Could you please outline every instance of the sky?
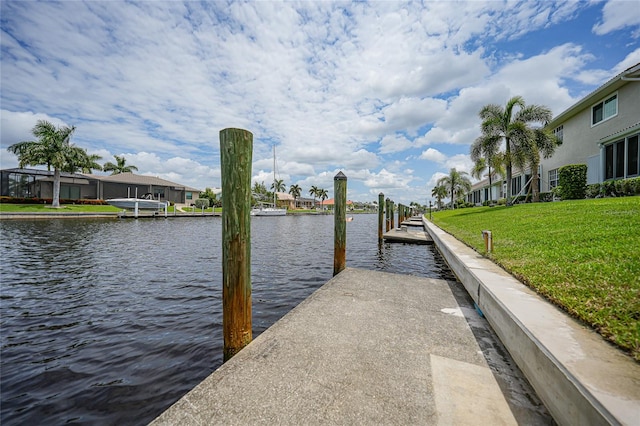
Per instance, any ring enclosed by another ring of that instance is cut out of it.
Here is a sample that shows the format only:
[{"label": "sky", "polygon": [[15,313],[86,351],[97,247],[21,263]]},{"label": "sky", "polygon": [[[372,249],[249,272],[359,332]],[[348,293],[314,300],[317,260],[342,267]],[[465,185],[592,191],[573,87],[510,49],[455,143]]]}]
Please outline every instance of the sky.
[{"label": "sky", "polygon": [[30,131],[41,118],[60,126],[75,126],[72,143],[102,157],[101,164],[121,155],[143,175],[151,175],[200,189],[220,187],[219,130],[234,127],[253,132],[253,182],[273,182],[272,147],[276,146],[278,179],[300,186],[305,197],[312,185],[325,189],[333,196],[333,178],[340,170],[348,177],[348,199],[373,202],[381,192],[398,203],[428,203],[437,180],[453,169],[470,172],[469,145],[480,135],[479,109],[488,104],[504,105],[511,96],[521,95],[528,104],[546,105],[556,116],[621,71],[640,62],[640,8],[636,1],[534,1],[410,2],[388,1],[356,2],[306,1],[302,2],[248,1],[45,2],[1,0],[0,118],[1,122],[0,164],[3,169],[17,167],[18,159],[5,148],[16,142],[35,139]]}]

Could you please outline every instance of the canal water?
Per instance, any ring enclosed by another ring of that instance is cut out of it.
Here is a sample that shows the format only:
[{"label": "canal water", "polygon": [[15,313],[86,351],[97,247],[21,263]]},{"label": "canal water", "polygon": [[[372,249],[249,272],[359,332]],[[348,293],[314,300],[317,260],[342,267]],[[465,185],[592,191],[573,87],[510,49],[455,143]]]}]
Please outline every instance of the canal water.
[{"label": "canal water", "polygon": [[[143,220],[49,220],[0,222],[1,288],[0,299],[1,357],[0,370],[1,424],[147,424],[222,364],[221,260],[221,221],[220,217]],[[254,338],[332,277],[334,216],[252,217],[252,283]],[[434,247],[377,243],[377,215],[357,215],[347,226],[347,266],[451,280],[456,280]]]}]

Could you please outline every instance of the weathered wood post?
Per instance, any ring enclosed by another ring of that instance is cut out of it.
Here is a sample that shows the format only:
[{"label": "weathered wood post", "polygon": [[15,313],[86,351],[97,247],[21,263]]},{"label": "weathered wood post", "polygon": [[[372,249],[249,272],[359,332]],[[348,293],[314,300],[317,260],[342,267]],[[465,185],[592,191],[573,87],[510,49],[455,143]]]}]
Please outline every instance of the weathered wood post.
[{"label": "weathered wood post", "polygon": [[223,334],[224,338],[223,359],[226,361],[252,341],[251,281],[250,256],[251,243],[250,234],[251,182],[253,136],[251,132],[242,129],[228,128],[220,131],[221,177],[223,198],[222,221],[223,297]]},{"label": "weathered wood post", "polygon": [[390,228],[390,199],[387,197],[385,201],[385,213],[386,225],[385,223],[386,232],[389,232]]},{"label": "weathered wood post", "polygon": [[392,201],[390,201],[390,213],[391,211],[390,218],[391,223],[390,225],[390,229],[395,229],[394,213],[395,207],[394,209],[395,203]]},{"label": "weathered wood post", "polygon": [[347,192],[347,177],[340,171],[334,178],[334,264],[333,275],[336,275],[346,268],[346,214]]},{"label": "weathered wood post", "polygon": [[380,244],[383,240],[383,236],[384,214],[384,195],[381,191],[381,193],[379,193],[378,202],[378,241]]}]

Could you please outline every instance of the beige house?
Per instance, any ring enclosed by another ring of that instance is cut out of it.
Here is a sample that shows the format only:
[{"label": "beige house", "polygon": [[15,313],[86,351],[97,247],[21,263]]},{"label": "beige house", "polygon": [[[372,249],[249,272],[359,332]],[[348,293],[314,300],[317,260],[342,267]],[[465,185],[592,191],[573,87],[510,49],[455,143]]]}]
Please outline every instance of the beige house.
[{"label": "beige house", "polygon": [[[558,185],[558,168],[569,164],[586,164],[588,168],[587,173],[587,184],[599,183],[609,180],[639,176],[640,168],[639,136],[640,132],[640,62],[612,78],[600,87],[554,118],[548,125],[562,142],[550,159],[541,159],[539,171],[540,192],[548,192]],[[472,191],[466,197],[468,202],[480,204],[489,199],[488,178],[473,185]],[[531,176],[531,171],[514,171],[511,183],[512,195],[518,195],[521,191],[526,192]],[[507,181],[497,181],[492,185],[492,200],[505,197]]]},{"label": "beige house", "polygon": [[640,62],[619,74],[571,107],[554,118],[549,125],[563,142],[552,157],[541,161],[541,191],[548,191],[557,185],[557,172],[559,167],[568,164],[588,164],[587,184],[600,183],[607,180],[639,176],[639,160],[638,137],[640,133]]}]

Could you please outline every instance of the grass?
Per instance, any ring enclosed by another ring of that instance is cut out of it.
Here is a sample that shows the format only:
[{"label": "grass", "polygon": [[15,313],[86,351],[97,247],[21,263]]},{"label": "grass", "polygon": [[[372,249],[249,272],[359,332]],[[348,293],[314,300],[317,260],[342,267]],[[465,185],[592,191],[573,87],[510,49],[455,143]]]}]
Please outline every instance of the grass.
[{"label": "grass", "polygon": [[57,212],[85,212],[92,213],[110,212],[112,213],[123,210],[116,207],[107,205],[64,205],[59,209],[52,209],[49,205],[41,204],[20,204],[0,203],[0,212],[16,212],[33,213],[44,212],[48,213]]},{"label": "grass", "polygon": [[[437,212],[433,214],[433,222],[457,238],[503,267],[523,282],[576,318],[591,326],[604,337],[630,353],[636,361],[640,361],[640,197],[625,197],[517,205],[512,207],[481,207]],[[481,230],[492,230],[494,250],[490,255],[485,252]]]}]

